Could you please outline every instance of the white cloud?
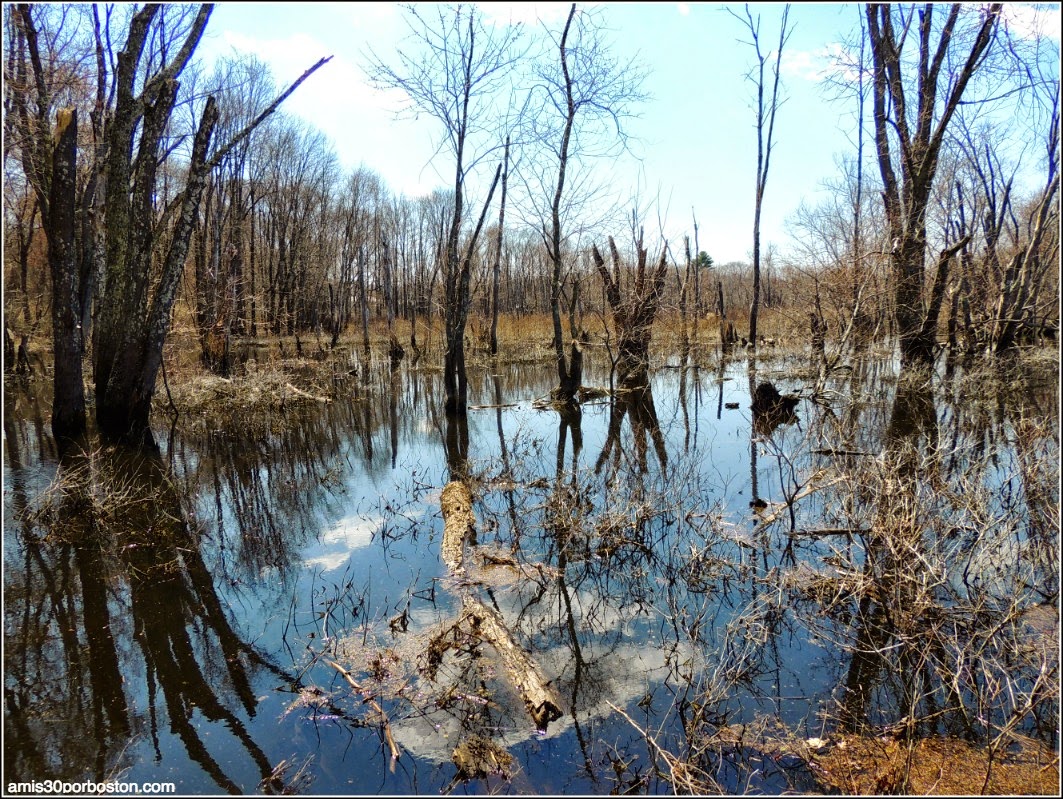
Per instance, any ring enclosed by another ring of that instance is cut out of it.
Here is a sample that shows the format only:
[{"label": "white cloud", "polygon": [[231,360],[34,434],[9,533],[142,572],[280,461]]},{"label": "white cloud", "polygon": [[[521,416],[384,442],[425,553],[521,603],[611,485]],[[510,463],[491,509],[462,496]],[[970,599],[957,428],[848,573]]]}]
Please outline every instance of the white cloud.
[{"label": "white cloud", "polygon": [[1023,37],[1046,37],[1060,42],[1061,20],[1061,9],[1059,4],[1046,5],[1014,4],[1004,4],[1003,13],[1005,24],[1011,32]]},{"label": "white cloud", "polygon": [[788,49],[784,50],[781,68],[784,76],[796,78],[812,82],[820,82],[830,78],[856,82],[858,75],[856,57],[848,53],[842,44],[835,42],[813,50],[800,50]]},{"label": "white cloud", "polygon": [[398,89],[378,90],[370,84],[361,67],[342,53],[337,53],[312,35],[296,32],[284,38],[257,38],[227,30],[221,33],[223,50],[254,54],[270,65],[278,90],[286,88],[320,58],[331,55],[332,59],[309,78],[285,102],[281,110],[305,118],[332,143],[345,167],[352,168],[363,162],[379,172],[391,188],[416,196],[429,192],[439,184],[433,173],[411,177],[428,161],[430,137],[421,126],[419,135],[410,125],[396,123],[394,115],[408,104],[406,94]]},{"label": "white cloud", "polygon": [[332,527],[320,534],[318,544],[310,549],[311,553],[304,559],[304,563],[311,568],[320,568],[326,572],[342,567],[348,562],[353,550],[370,545],[375,531],[382,524],[382,519],[367,519],[359,517],[350,516],[342,518]]},{"label": "white cloud", "polygon": [[325,4],[335,16],[345,20],[356,28],[372,28],[385,21],[391,20],[399,16],[402,10],[399,4],[391,2],[373,2],[369,3],[361,2],[355,3],[341,2]]}]

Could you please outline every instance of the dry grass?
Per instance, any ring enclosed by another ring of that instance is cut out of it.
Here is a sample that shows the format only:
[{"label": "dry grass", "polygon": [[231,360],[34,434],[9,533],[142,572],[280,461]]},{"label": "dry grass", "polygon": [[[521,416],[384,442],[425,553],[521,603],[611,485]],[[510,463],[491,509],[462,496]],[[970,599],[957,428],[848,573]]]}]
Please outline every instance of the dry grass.
[{"label": "dry grass", "polygon": [[181,327],[169,336],[164,354],[165,374],[160,377],[154,400],[160,410],[169,409],[171,402],[182,413],[198,414],[221,408],[230,413],[327,401],[332,398],[334,378],[350,376],[356,370],[349,363],[349,355],[346,348],[330,353],[318,347],[315,340],[303,341],[304,356],[297,356],[294,338],[234,340],[233,350],[244,354],[236,362],[229,378],[210,373],[201,365],[198,338],[193,330]]},{"label": "dry grass", "polygon": [[[280,409],[293,405],[331,401],[332,397],[325,393],[313,393],[322,389],[313,385],[304,388],[295,384],[291,373],[280,368],[271,368],[264,371],[255,370],[232,378],[225,378],[206,373],[200,374],[171,388],[171,395],[175,406],[182,412],[200,413],[223,405],[229,412],[235,412],[266,408]],[[154,397],[157,403],[168,407],[170,401],[165,392]]]},{"label": "dry grass", "polygon": [[[939,737],[916,739],[909,744],[892,736],[839,734],[829,739],[802,739],[769,718],[759,717],[750,724],[722,727],[701,743],[701,753],[743,751],[782,762],[789,757],[804,765],[823,793],[858,796],[893,794],[924,796],[934,795],[1043,796],[1060,795],[1059,753],[1032,739],[1016,735],[1007,751],[991,756],[989,749],[957,738]],[[643,734],[652,751],[668,766],[665,774],[677,792],[696,794],[719,793],[721,789],[714,777],[699,764],[701,757],[677,757],[663,749],[622,710],[616,710]],[[791,764],[788,769],[804,770]]]},{"label": "dry grass", "polygon": [[[895,739],[848,735],[839,737],[809,759],[811,766],[826,788],[847,795],[861,795],[903,792],[912,795],[1059,795],[1059,754],[1038,743],[1025,738],[1016,738],[1011,751],[990,761],[988,749],[954,738],[930,738],[913,741],[911,747]],[[906,786],[903,779],[906,772],[908,777]]]},{"label": "dry grass", "polygon": [[[231,376],[225,379],[208,373],[201,364],[199,340],[193,326],[177,324],[168,338],[164,354],[165,374],[161,376],[154,402],[161,411],[173,404],[180,412],[197,414],[224,406],[229,412],[282,407],[332,397],[336,378],[351,377],[364,367],[362,330],[348,329],[333,350],[327,337],[318,335],[284,336],[234,337],[232,344],[235,363]],[[495,360],[502,363],[547,363],[553,358],[553,326],[548,314],[516,316],[502,315],[498,325],[499,352]],[[418,353],[411,348],[409,322],[397,321],[393,330],[406,351],[406,361],[424,369],[438,368],[442,361],[444,334],[442,320],[437,317],[430,321],[417,320]],[[665,314],[654,328],[653,356],[660,360],[678,352],[681,333],[679,316]],[[489,361],[489,326],[484,320],[472,319],[467,327],[467,362],[474,366]],[[582,320],[591,338],[591,346],[604,351],[615,338],[597,315],[588,315]],[[390,335],[383,320],[370,324],[371,359],[385,359]],[[699,320],[697,338],[703,352],[714,351],[719,338],[717,319]]]}]

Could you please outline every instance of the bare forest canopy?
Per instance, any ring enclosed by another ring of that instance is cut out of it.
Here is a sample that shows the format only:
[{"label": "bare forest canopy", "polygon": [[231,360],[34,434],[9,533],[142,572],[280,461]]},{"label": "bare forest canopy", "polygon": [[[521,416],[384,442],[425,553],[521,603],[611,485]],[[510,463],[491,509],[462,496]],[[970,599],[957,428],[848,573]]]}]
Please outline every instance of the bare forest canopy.
[{"label": "bare forest canopy", "polygon": [[[827,199],[795,209],[786,251],[754,245],[754,264],[715,264],[694,217],[685,236],[654,235],[654,211],[638,204],[602,210],[594,187],[608,181],[610,159],[628,147],[627,121],[646,110],[645,66],[632,54],[614,52],[607,39],[607,9],[573,7],[564,23],[528,28],[487,25],[474,6],[409,7],[409,46],[399,52],[368,54],[365,78],[377,88],[403,91],[412,110],[439,122],[435,170],[453,183],[426,196],[407,197],[390,189],[371,165],[343,169],[331,143],[310,123],[279,109],[303,79],[329,81],[324,58],[290,87],[277,87],[266,63],[240,54],[206,66],[195,57],[211,6],[4,5],[4,316],[10,339],[51,340],[56,362],[56,421],[74,436],[85,427],[80,358],[89,355],[101,429],[117,438],[138,439],[145,430],[163,346],[170,328],[195,329],[207,368],[227,375],[233,337],[318,335],[335,342],[353,328],[368,346],[370,324],[386,324],[391,356],[420,351],[418,324],[444,321],[448,407],[464,407],[464,340],[478,336],[495,352],[497,315],[551,314],[560,387],[577,385],[565,346],[597,337],[611,310],[592,251],[616,240],[620,289],[634,286],[643,248],[664,265],[659,316],[736,323],[735,342],[748,318],[755,347],[757,309],[779,310],[813,345],[825,332],[839,351],[885,335],[899,344],[904,360],[927,360],[942,340],[970,352],[1003,352],[1058,328],[1059,110],[1058,44],[1025,40],[1001,22],[1001,8],[868,6],[841,57],[836,101],[849,107],[861,123]],[[756,129],[767,136],[755,172],[759,199],[766,190],[775,111],[785,121],[772,33],[757,37],[762,15],[738,14],[752,32],[761,104]],[[1016,142],[1015,114],[1038,136]],[[1016,176],[1033,171],[1037,185],[1020,185]],[[786,48],[786,15],[777,45]]]}]

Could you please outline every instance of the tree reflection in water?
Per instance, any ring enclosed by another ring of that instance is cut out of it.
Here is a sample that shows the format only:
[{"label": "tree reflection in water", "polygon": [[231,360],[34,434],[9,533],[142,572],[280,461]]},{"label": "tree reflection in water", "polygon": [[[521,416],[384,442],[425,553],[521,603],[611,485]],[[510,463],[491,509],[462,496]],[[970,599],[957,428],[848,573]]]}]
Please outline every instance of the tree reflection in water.
[{"label": "tree reflection in water", "polygon": [[[988,742],[1019,731],[1054,739],[1055,665],[1034,647],[1027,628],[1058,596],[1058,440],[1052,437],[1056,388],[1023,376],[894,377],[890,365],[868,359],[826,380],[831,406],[803,404],[798,425],[748,412],[758,381],[744,360],[631,382],[605,404],[560,413],[531,411],[528,399],[546,393],[553,376],[502,367],[470,375],[470,394],[489,406],[445,418],[435,373],[373,366],[337,387],[335,402],[256,415],[225,426],[185,425],[161,459],[127,460],[108,450],[58,467],[65,490],[34,497],[52,478],[45,410],[29,393],[5,392],[7,774],[105,777],[180,762],[182,785],[201,791],[253,791],[282,759],[314,757],[315,789],[389,792],[439,790],[470,779],[469,791],[674,791],[661,751],[681,752],[729,791],[786,789],[784,776],[764,777],[764,742],[747,731],[783,724],[799,736],[839,728],[919,734],[946,731]],[[463,620],[470,610],[500,622],[557,693],[563,714],[540,735],[493,645]],[[476,534],[464,540],[465,576],[457,579],[440,559],[439,489],[456,477],[471,486]],[[390,772],[381,719],[324,661],[340,662],[386,714],[403,754]],[[467,765],[476,751],[509,777]],[[801,387],[772,370],[781,392]],[[701,403],[702,379],[720,394]],[[750,513],[750,498],[765,500],[764,513]]]},{"label": "tree reflection in water", "polygon": [[[263,658],[234,632],[201,554],[202,533],[187,522],[176,486],[159,458],[131,456],[119,449],[63,457],[53,487],[24,513],[18,536],[25,568],[7,574],[25,580],[8,600],[19,605],[18,658],[8,658],[6,703],[11,725],[20,732],[5,746],[6,775],[13,780],[49,774],[72,780],[88,775],[101,782],[121,772],[129,734],[148,734],[160,759],[159,700],[164,704],[170,730],[219,789],[239,793],[240,787],[210,753],[195,716],[218,723],[238,740],[263,779],[271,775],[272,765],[249,734],[243,720],[255,716],[256,698],[250,688],[250,671],[263,666]],[[129,646],[138,647],[148,697],[142,707],[126,674],[134,667]]]},{"label": "tree reflection in water", "polygon": [[[962,414],[953,406],[940,414],[933,374],[909,369],[900,374],[879,457],[846,464],[851,501],[837,509],[857,548],[832,553],[836,571],[849,576],[817,587],[830,635],[851,656],[841,685],[838,719],[843,730],[890,732],[907,739],[944,733],[989,745],[994,752],[1021,729],[1052,740],[1059,735],[1044,723],[1058,707],[1057,659],[1029,637],[1027,620],[1058,599],[1058,517],[1047,528],[1039,508],[1044,497],[1055,494],[1045,470],[1030,466],[1043,460],[1046,445],[1052,447],[1043,424],[1033,421],[1022,397],[997,382],[1004,374],[967,376],[967,389],[984,393]],[[1016,400],[1020,403],[999,416],[995,434],[1010,438],[1006,445],[987,448],[978,405],[996,408]],[[896,787],[905,790],[905,771]]]}]

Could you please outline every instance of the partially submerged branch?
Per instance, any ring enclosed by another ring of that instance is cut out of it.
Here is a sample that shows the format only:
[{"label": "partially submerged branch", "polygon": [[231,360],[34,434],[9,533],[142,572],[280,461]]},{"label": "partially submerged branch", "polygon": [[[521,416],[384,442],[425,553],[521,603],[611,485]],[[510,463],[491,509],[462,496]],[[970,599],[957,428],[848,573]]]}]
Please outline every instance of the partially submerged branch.
[{"label": "partially submerged branch", "polygon": [[[372,698],[366,698],[367,703],[379,714],[382,721],[384,735],[390,749],[393,760],[397,760],[401,755],[401,751],[394,739],[387,715],[380,705]],[[357,694],[365,695],[365,690],[352,676],[349,672],[333,660],[325,658],[325,662],[337,671],[346,681]]]}]

